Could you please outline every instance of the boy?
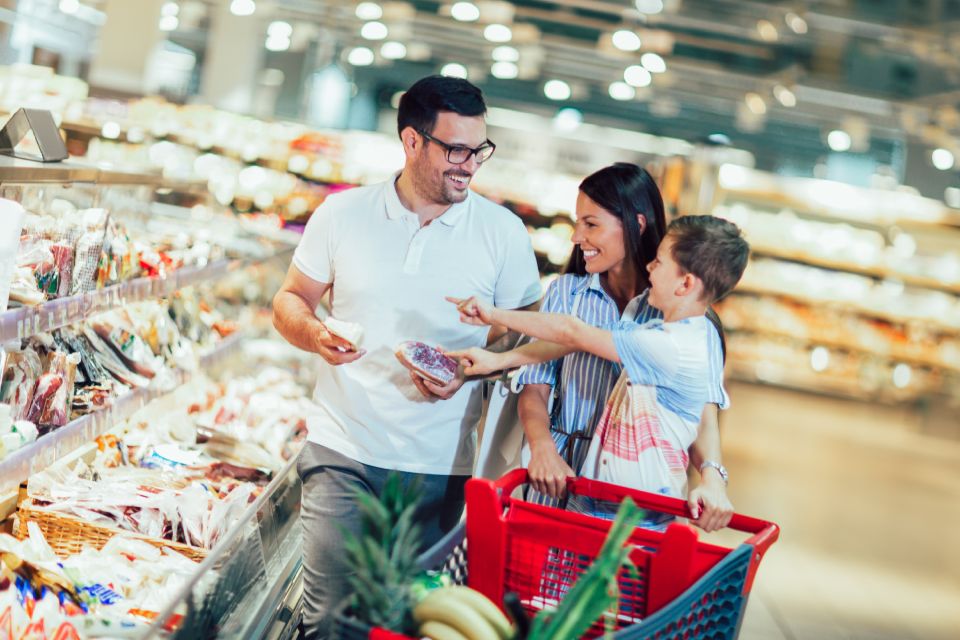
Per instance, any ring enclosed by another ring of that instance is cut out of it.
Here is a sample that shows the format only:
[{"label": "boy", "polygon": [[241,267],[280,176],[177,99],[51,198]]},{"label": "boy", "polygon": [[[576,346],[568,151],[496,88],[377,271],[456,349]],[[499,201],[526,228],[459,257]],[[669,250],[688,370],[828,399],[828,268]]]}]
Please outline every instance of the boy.
[{"label": "boy", "polygon": [[[448,354],[462,359],[467,376],[553,359],[574,351],[587,351],[625,367],[598,424],[582,475],[635,488],[680,497],[686,496],[687,450],[696,437],[699,421],[707,395],[707,306],[725,296],[740,280],[749,257],[749,247],[735,224],[710,216],[689,216],[674,220],[658,249],[657,258],[647,266],[650,275],[649,304],[662,312],[663,320],[640,325],[623,321],[604,328],[593,327],[569,315],[500,310],[474,299],[447,298],[458,306],[462,321],[471,324],[500,324],[540,340],[500,355],[473,348]],[[611,512],[611,507],[575,498],[569,506],[603,516]]]}]

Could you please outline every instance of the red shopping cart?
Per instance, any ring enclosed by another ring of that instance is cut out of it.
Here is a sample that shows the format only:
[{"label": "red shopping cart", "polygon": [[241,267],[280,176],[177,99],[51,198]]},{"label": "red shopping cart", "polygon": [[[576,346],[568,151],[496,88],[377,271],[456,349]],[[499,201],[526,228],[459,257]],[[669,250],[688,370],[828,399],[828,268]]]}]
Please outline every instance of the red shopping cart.
[{"label": "red shopping cart", "polygon": [[[761,558],[780,533],[773,523],[737,514],[730,520],[729,528],[753,535],[733,549],[699,540],[696,530],[689,525],[673,523],[664,532],[636,529],[630,539],[635,572],[622,568],[618,576],[619,597],[616,611],[612,611],[594,625],[586,637],[597,637],[612,627],[614,639],[737,638],[745,606]],[[611,526],[611,521],[531,503],[511,497],[515,490],[528,481],[525,469],[510,472],[499,480],[471,479],[466,487],[467,513],[465,531],[454,532],[421,557],[422,567],[448,571],[456,582],[468,585],[501,604],[506,593],[513,591],[530,614],[555,606],[597,555]],[[690,517],[685,501],[579,478],[568,480],[568,491],[600,500],[620,501],[629,495],[641,508],[682,517]],[[334,636],[347,640],[389,640],[403,637],[366,627],[339,615]]]}]

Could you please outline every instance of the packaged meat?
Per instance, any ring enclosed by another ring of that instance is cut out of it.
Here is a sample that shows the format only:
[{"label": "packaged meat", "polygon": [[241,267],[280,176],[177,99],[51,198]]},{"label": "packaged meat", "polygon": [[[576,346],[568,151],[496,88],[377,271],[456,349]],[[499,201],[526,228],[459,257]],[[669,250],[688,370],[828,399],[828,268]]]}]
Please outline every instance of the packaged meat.
[{"label": "packaged meat", "polygon": [[7,358],[7,362],[0,385],[0,402],[11,405],[11,413],[14,420],[26,419],[30,409],[37,383],[43,371],[39,356],[29,348],[21,351],[9,351]]},{"label": "packaged meat", "polygon": [[74,267],[74,249],[72,245],[56,243],[50,246],[56,268],[57,278],[58,281],[56,290],[51,297],[64,297],[69,295],[71,290],[72,275]]},{"label": "packaged meat", "polygon": [[363,336],[363,328],[360,324],[340,320],[332,317],[329,317],[323,320],[324,325],[330,333],[350,343],[353,351],[357,351],[361,340]]},{"label": "packaged meat", "polygon": [[46,410],[48,404],[52,402],[53,398],[56,393],[64,383],[63,375],[57,372],[48,372],[40,376],[27,414],[25,419],[36,424],[40,424],[40,418]]},{"label": "packaged meat", "polygon": [[53,392],[40,415],[38,425],[56,428],[63,426],[69,421],[77,365],[80,360],[80,354],[67,354],[57,350],[51,354],[48,372],[60,376],[62,383]]},{"label": "packaged meat", "polygon": [[395,355],[404,366],[421,376],[437,384],[445,385],[451,382],[456,375],[458,364],[455,360],[445,355],[435,348],[419,341],[404,341],[396,348]]}]

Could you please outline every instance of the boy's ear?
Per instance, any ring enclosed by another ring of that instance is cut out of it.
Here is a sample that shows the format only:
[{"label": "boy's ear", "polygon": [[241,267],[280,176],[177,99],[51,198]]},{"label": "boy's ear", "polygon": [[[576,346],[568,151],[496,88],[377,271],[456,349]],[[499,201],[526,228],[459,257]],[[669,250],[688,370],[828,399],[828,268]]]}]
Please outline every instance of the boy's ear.
[{"label": "boy's ear", "polygon": [[702,282],[698,277],[691,273],[685,273],[682,278],[680,285],[677,291],[677,296],[686,296],[692,293],[697,294],[703,290]]}]

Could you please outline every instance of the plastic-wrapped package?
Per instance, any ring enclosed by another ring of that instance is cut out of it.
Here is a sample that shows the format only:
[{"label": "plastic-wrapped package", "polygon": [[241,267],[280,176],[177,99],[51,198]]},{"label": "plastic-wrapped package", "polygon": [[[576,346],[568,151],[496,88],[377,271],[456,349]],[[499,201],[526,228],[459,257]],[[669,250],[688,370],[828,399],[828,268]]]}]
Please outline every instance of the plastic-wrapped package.
[{"label": "plastic-wrapped package", "polygon": [[97,272],[104,246],[108,215],[105,209],[88,209],[83,212],[83,222],[84,230],[76,241],[74,267],[72,276],[71,295],[75,295],[93,290],[97,287]]},{"label": "plastic-wrapped package", "polygon": [[11,405],[12,420],[18,420],[27,419],[38,380],[43,372],[39,356],[29,348],[21,351],[10,351],[7,355],[7,361],[0,386],[0,402]]},{"label": "plastic-wrapped package", "polygon": [[56,351],[51,354],[48,373],[53,373],[61,378],[62,384],[54,390],[49,400],[44,407],[37,424],[44,426],[57,427],[64,426],[69,420],[77,366],[80,361],[80,354],[67,354],[60,351]]},{"label": "plastic-wrapped package", "polygon": [[53,243],[50,248],[56,267],[57,278],[58,278],[57,288],[52,297],[64,297],[70,294],[71,289],[72,275],[74,268],[74,249],[72,245],[57,243]]}]

